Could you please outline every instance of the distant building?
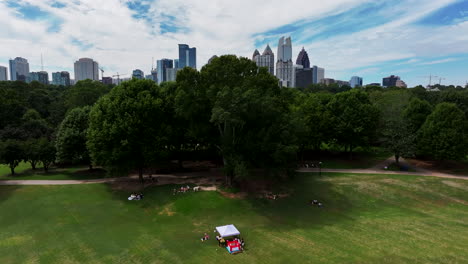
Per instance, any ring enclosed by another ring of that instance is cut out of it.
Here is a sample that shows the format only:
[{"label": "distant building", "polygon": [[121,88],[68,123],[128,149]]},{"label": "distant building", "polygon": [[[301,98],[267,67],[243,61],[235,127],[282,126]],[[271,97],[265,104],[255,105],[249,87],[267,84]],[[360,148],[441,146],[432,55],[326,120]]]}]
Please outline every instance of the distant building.
[{"label": "distant building", "polygon": [[171,81],[176,81],[177,72],[182,69],[174,68],[167,68],[166,71],[166,81],[170,82]]},{"label": "distant building", "polygon": [[301,65],[296,65],[295,72],[296,76],[295,77],[295,87],[298,88],[305,88],[312,84],[313,82],[313,69],[309,68],[303,68],[303,66]]},{"label": "distant building", "polygon": [[321,79],[320,83],[325,85],[329,85],[334,84],[336,83],[334,79],[330,78],[324,78],[322,79]]},{"label": "distant building", "polygon": [[146,75],[146,79],[152,80],[153,81],[157,83],[158,81],[157,75],[157,71],[156,69],[152,69],[151,72],[151,74],[150,75]]},{"label": "distant building", "polygon": [[110,85],[113,84],[113,80],[112,77],[102,77],[102,78],[101,82],[106,85]]},{"label": "distant building", "polygon": [[80,59],[74,63],[74,67],[75,81],[77,82],[81,80],[85,80],[88,79],[92,80],[99,81],[99,67],[97,62],[89,58],[82,58]]},{"label": "distant building", "polygon": [[29,77],[27,78],[27,82],[37,81],[45,85],[49,84],[49,82],[48,73],[44,71],[39,71],[41,72],[31,72],[29,73]]},{"label": "distant building", "polygon": [[71,85],[70,76],[69,72],[65,71],[61,71],[63,72],[58,72],[52,73],[52,84],[56,85],[69,86]]},{"label": "distant building", "polygon": [[218,57],[217,55],[213,55],[208,61],[207,64],[210,64],[215,58],[219,58]]},{"label": "distant building", "polygon": [[179,67],[179,59],[174,59],[174,68],[178,69]]},{"label": "distant building", "polygon": [[353,88],[358,87],[356,86],[362,87],[363,85],[363,79],[362,77],[354,76],[353,76],[350,81],[349,84],[350,82],[350,87]]},{"label": "distant building", "polygon": [[142,70],[138,69],[137,69],[135,70],[134,70],[132,74],[132,78],[140,79],[144,79],[144,74]]},{"label": "distant building", "polygon": [[15,59],[11,60],[9,60],[10,72],[10,80],[15,81],[21,81],[26,82],[29,74],[29,65],[28,60],[20,57],[16,57]]},{"label": "distant building", "polygon": [[382,86],[385,87],[396,87],[396,84],[399,79],[400,81],[400,77],[399,76],[391,75],[391,76],[383,78],[382,82]]},{"label": "distant building", "polygon": [[317,84],[321,83],[321,80],[324,79],[325,75],[325,69],[323,68],[318,67],[314,65],[312,68],[313,70],[313,84]]},{"label": "distant building", "polygon": [[407,86],[405,82],[401,80],[397,80],[395,86],[398,87],[403,88],[407,88]]},{"label": "distant building", "polygon": [[191,48],[186,44],[179,44],[179,53],[178,64],[178,68],[190,67],[196,69],[196,49],[195,47]]},{"label": "distant building", "polygon": [[366,87],[369,86],[376,86],[381,87],[381,84],[379,83],[369,83],[371,84],[367,84]]},{"label": "distant building", "polygon": [[304,69],[306,69],[310,68],[310,63],[308,55],[304,48],[304,46],[298,55],[296,62],[296,65],[302,65]]},{"label": "distant building", "polygon": [[7,68],[8,67],[0,66],[0,81],[7,81],[8,79],[7,72]]},{"label": "distant building", "polygon": [[275,62],[274,58],[274,54],[271,49],[269,45],[267,45],[261,56],[257,49],[255,51],[253,55],[253,61],[255,61],[258,67],[267,67],[268,70],[270,74],[274,75],[274,66]]},{"label": "distant building", "polygon": [[[173,60],[167,59],[157,60],[157,68],[158,84],[160,84],[163,82],[167,81],[167,69],[173,68]],[[179,67],[180,65],[180,60],[179,62]]]},{"label": "distant building", "polygon": [[278,43],[278,59],[276,65],[276,76],[279,80],[280,85],[286,87],[293,87],[295,83],[295,72],[294,65],[292,61],[292,44],[290,36],[287,38],[281,37]]},{"label": "distant building", "polygon": [[350,82],[346,81],[339,80],[335,80],[335,82],[337,85],[341,87],[342,86],[350,86]]}]

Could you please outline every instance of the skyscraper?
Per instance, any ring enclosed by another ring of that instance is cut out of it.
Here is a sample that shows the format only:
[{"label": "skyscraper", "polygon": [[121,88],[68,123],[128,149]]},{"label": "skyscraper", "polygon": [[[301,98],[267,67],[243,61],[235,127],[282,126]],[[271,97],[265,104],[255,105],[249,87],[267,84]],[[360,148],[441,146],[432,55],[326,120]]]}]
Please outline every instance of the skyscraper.
[{"label": "skyscraper", "polygon": [[305,88],[312,84],[313,82],[313,69],[309,68],[305,68],[304,69],[302,65],[295,65],[295,75],[296,73],[295,79],[295,83],[294,87],[299,88]]},{"label": "skyscraper", "polygon": [[20,57],[17,57],[13,60],[9,60],[10,72],[10,79],[13,81],[21,81],[26,82],[29,74],[29,65],[28,60]]},{"label": "skyscraper", "polygon": [[324,68],[317,67],[315,64],[312,68],[313,70],[313,84],[317,84],[321,83],[321,80],[325,78],[325,72]]},{"label": "skyscraper", "polygon": [[351,88],[355,88],[357,86],[363,86],[363,79],[362,77],[354,76],[353,76],[350,81],[350,86]]},{"label": "skyscraper", "polygon": [[179,59],[174,59],[174,68],[178,69],[179,67]]},{"label": "skyscraper", "polygon": [[269,45],[268,44],[261,56],[257,49],[255,51],[253,55],[253,59],[256,63],[258,67],[267,67],[267,68],[270,73],[270,74],[274,75],[274,65],[275,61],[274,58],[274,54],[271,49]]},{"label": "skyscraper", "polygon": [[46,85],[49,84],[48,73],[44,71],[39,71],[41,72],[33,72],[29,73],[29,75],[27,79],[28,82],[37,81],[41,83]]},{"label": "skyscraper", "polygon": [[167,68],[166,71],[166,81],[168,82],[172,81],[176,81],[177,72],[182,69],[174,68]]},{"label": "skyscraper", "polygon": [[308,55],[304,48],[304,46],[298,55],[296,62],[297,65],[302,65],[304,69],[306,69],[310,68],[310,63]]},{"label": "skyscraper", "polygon": [[395,87],[397,83],[398,80],[400,80],[400,78],[399,76],[391,75],[391,76],[383,78],[382,85],[384,87]]},{"label": "skyscraper", "polygon": [[252,60],[255,61],[256,56],[260,56],[260,54],[258,50],[259,49],[255,49],[255,50],[252,56]]},{"label": "skyscraper", "polygon": [[190,67],[196,69],[196,49],[195,47],[191,48],[186,44],[179,44],[179,51],[178,68]]},{"label": "skyscraper", "polygon": [[7,81],[8,79],[7,72],[7,68],[8,67],[0,66],[0,81]]},{"label": "skyscraper", "polygon": [[151,72],[151,74],[150,75],[146,75],[146,79],[152,80],[157,83],[158,81],[157,75],[157,71],[156,69],[152,69]]},{"label": "skyscraper", "polygon": [[144,74],[142,70],[138,69],[137,69],[135,70],[134,70],[132,74],[132,78],[140,79],[144,79]]},{"label": "skyscraper", "polygon": [[74,63],[75,82],[88,79],[98,81],[99,79],[99,67],[97,62],[89,58],[82,58],[80,59]]},{"label": "skyscraper", "polygon": [[278,44],[278,59],[276,65],[276,76],[280,81],[280,86],[290,87],[294,87],[295,71],[293,66],[292,57],[292,45],[290,36],[287,38],[281,37]]},{"label": "skyscraper", "polygon": [[63,72],[58,72],[52,73],[52,84],[56,85],[69,86],[70,86],[71,82],[70,81],[70,76],[69,72],[65,71],[61,71]]},{"label": "skyscraper", "polygon": [[[157,68],[158,84],[160,84],[163,82],[167,81],[167,73],[166,73],[168,68],[173,68],[173,60],[167,59],[157,60]],[[179,64],[180,66],[180,62],[179,60]]]}]

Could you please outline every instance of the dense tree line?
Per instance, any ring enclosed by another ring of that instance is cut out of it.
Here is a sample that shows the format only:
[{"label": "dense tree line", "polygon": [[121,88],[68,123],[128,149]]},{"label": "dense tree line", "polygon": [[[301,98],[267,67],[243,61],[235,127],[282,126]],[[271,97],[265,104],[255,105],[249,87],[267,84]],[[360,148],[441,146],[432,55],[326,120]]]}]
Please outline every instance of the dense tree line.
[{"label": "dense tree line", "polygon": [[468,89],[459,87],[438,87],[438,91],[428,91],[422,87],[408,89],[371,87],[355,88],[319,85],[301,89],[280,88],[276,78],[250,60],[227,55],[215,59],[199,71],[189,68],[179,71],[176,81],[160,85],[148,80],[131,80],[112,88],[93,81],[82,81],[71,87],[44,86],[38,83],[0,82],[0,162],[9,165],[12,170],[22,161],[29,162],[33,170],[39,162],[46,169],[51,163],[101,165],[116,171],[138,170],[141,178],[145,168],[156,167],[169,160],[178,160],[181,167],[183,159],[192,159],[203,151],[213,153],[222,160],[227,184],[250,177],[259,171],[272,178],[291,173],[306,150],[320,151],[325,146],[338,146],[351,155],[357,147],[380,146],[395,154],[395,158],[420,156],[441,160],[465,160],[468,153]]}]

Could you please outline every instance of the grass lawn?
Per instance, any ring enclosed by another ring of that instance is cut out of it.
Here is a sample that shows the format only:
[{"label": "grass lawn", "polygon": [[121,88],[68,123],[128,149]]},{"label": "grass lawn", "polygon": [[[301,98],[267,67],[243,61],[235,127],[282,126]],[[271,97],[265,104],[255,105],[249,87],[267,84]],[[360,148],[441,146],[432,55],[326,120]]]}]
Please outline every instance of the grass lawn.
[{"label": "grass lawn", "polygon": [[92,179],[101,178],[105,177],[105,172],[97,170],[90,172],[88,171],[88,167],[84,166],[80,167],[58,168],[51,167],[48,173],[45,173],[41,167],[37,167],[37,168],[34,172],[28,163],[21,163],[15,170],[16,173],[13,177],[10,173],[10,170],[8,166],[4,165],[0,165],[0,180],[69,180]]},{"label": "grass lawn", "polygon": [[[323,173],[320,178],[315,174],[299,174],[291,185],[293,192],[290,197],[274,201],[259,199],[229,199],[217,192],[203,192],[172,195],[172,186],[154,187],[145,191],[146,197],[141,201],[127,201],[128,192],[115,191],[105,184],[97,184],[62,186],[0,186],[0,263],[341,263],[468,263],[468,181],[464,180],[392,175],[371,175]],[[236,224],[246,242],[246,252],[233,256],[229,255],[225,249],[218,248],[213,232],[215,225]],[[325,208],[312,207],[306,203],[311,199],[317,199],[324,202]],[[210,232],[213,238],[205,242],[199,241],[204,232]]]}]

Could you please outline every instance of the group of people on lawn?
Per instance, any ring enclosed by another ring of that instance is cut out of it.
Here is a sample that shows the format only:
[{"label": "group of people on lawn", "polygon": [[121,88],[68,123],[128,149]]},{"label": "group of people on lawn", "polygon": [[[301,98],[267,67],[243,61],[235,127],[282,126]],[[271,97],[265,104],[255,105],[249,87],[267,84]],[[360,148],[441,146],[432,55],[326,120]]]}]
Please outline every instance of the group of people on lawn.
[{"label": "group of people on lawn", "polygon": [[144,195],[141,193],[132,193],[128,198],[128,200],[139,200],[143,199]]},{"label": "group of people on lawn", "polygon": [[[221,236],[219,235],[215,237],[218,242],[218,245],[221,247],[226,247],[227,244],[233,242],[234,242],[238,243],[241,251],[242,251],[245,245],[245,242],[243,238],[238,238],[236,237],[230,240],[226,240]],[[202,242],[207,240],[211,237],[206,233],[204,233],[204,235],[201,239]]]}]

